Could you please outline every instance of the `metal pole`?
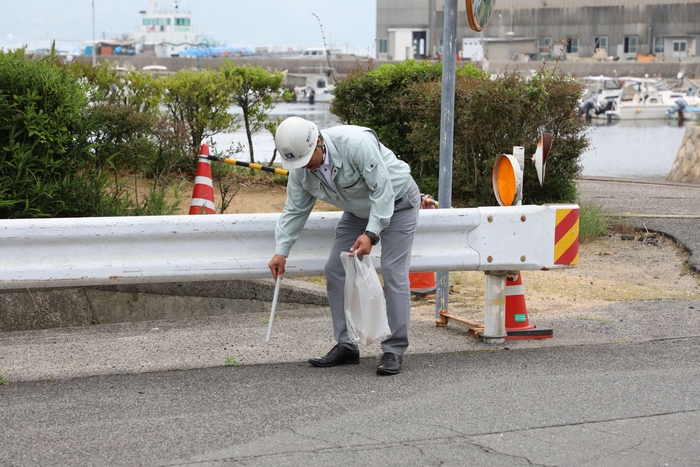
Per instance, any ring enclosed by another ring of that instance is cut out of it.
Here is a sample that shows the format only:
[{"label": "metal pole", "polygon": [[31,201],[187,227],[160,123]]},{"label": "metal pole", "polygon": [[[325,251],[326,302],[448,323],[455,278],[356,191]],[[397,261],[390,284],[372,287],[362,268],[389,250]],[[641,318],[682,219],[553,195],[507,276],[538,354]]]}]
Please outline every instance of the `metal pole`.
[{"label": "metal pole", "polygon": [[281,283],[282,275],[277,275],[276,283],[274,292],[268,329],[266,340],[266,344],[269,344],[270,339],[274,321],[277,304],[278,298]]},{"label": "metal pole", "polygon": [[93,44],[92,55],[92,60],[93,68],[96,64],[96,53],[95,32],[95,7],[94,0],[92,0],[92,40]]},{"label": "metal pole", "polygon": [[435,58],[437,55],[437,47],[435,37],[435,20],[436,0],[429,0],[429,50],[428,54],[431,58]]},{"label": "metal pole", "polygon": [[[280,175],[288,176],[289,172],[288,170],[267,166],[263,166],[259,164],[244,162],[229,158],[219,158],[215,156],[206,156],[207,160],[221,162],[233,165],[241,166],[253,169],[258,170],[274,173]],[[437,205],[436,201],[432,200],[433,204]]]},{"label": "metal pole", "polygon": [[[442,88],[440,142],[440,165],[438,198],[439,202],[439,209],[447,209],[451,208],[453,135],[454,127],[455,76],[456,58],[456,28],[457,0],[445,0],[444,11],[444,22],[442,68]],[[442,322],[439,312],[443,310],[448,310],[449,282],[449,272],[443,271],[436,273],[436,321]]]}]

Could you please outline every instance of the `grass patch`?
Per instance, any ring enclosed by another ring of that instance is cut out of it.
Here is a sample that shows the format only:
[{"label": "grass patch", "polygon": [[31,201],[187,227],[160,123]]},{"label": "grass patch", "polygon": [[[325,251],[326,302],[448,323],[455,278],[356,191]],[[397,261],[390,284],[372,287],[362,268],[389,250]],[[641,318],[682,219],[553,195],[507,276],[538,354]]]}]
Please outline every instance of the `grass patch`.
[{"label": "grass patch", "polygon": [[327,285],[325,276],[309,276],[305,277],[299,277],[294,279],[297,280],[306,282],[311,283],[325,287]]},{"label": "grass patch", "polygon": [[224,359],[224,365],[227,366],[238,366],[241,364],[240,363],[235,357],[231,356],[226,356]]},{"label": "grass patch", "polygon": [[4,375],[0,373],[0,385],[8,385],[9,383],[4,377]]},{"label": "grass patch", "polygon": [[599,237],[606,235],[610,226],[609,217],[603,208],[602,204],[588,202],[580,204],[579,217],[579,236],[580,242],[585,243],[589,242]]}]

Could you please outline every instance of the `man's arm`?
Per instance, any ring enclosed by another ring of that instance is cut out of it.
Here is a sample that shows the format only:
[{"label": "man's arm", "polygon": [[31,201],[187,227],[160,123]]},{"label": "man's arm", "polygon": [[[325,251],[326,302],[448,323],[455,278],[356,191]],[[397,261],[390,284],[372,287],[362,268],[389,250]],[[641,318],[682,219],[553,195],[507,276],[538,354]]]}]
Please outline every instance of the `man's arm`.
[{"label": "man's arm", "polygon": [[316,198],[307,192],[301,185],[298,174],[293,171],[290,172],[287,189],[287,199],[283,211],[278,219],[275,231],[276,246],[275,250],[275,254],[269,264],[274,279],[279,275],[283,275],[285,271],[286,259],[290,252],[292,247],[297,240],[315,204]]}]

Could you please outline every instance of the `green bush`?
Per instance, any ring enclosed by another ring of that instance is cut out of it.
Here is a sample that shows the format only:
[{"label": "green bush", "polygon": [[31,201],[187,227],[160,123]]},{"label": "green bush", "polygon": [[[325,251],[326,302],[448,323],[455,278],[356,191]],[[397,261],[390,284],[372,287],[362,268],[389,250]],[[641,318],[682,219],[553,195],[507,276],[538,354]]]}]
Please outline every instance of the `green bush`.
[{"label": "green bush", "polygon": [[[492,166],[497,154],[511,154],[513,146],[524,146],[526,155],[523,196],[523,204],[538,204],[546,202],[573,202],[576,198],[575,178],[580,174],[579,158],[589,143],[582,132],[586,123],[577,118],[576,112],[581,86],[566,76],[555,74],[539,74],[528,80],[514,73],[491,77],[470,65],[457,68],[454,118],[452,204],[458,206],[486,206],[496,204],[491,181]],[[422,192],[437,195],[440,169],[441,64],[417,63],[409,61],[398,65],[384,65],[374,70],[358,69],[337,86],[331,110],[345,122],[371,127],[377,131],[382,142],[407,161]],[[544,187],[540,187],[534,166],[528,159],[535,151],[538,139],[542,132],[552,133],[555,141],[548,160]]]},{"label": "green bush", "polygon": [[51,58],[41,60],[25,59],[24,48],[9,52],[0,52],[0,218],[9,218],[93,215],[103,207],[102,191],[106,182],[105,176],[96,167],[90,136],[95,122],[89,117],[87,100],[84,90],[76,80],[56,66]]},{"label": "green bush", "polygon": [[[385,64],[373,69],[360,65],[349,73],[347,78],[337,83],[334,88],[330,111],[339,117],[343,123],[368,127],[376,131],[382,143],[406,160],[413,161],[415,154],[415,149],[407,140],[413,115],[405,110],[403,98],[413,92],[413,87],[419,83],[440,83],[442,78],[442,64],[423,61],[407,60],[396,64]],[[456,75],[470,77],[485,76],[484,72],[470,64],[456,68]]]},{"label": "green bush", "polygon": [[[162,77],[136,71],[118,72],[115,65],[106,62],[93,66],[76,61],[64,65],[54,53],[42,60],[26,57],[24,48],[9,52],[0,51],[0,208],[0,218],[141,215],[171,214],[180,201],[169,204],[165,189],[174,189],[177,198],[178,176],[194,174],[201,143],[219,132],[233,132],[240,127],[240,117],[229,110],[235,103],[243,108],[244,120],[249,137],[264,126],[274,132],[276,122],[265,118],[272,105],[272,95],[279,93],[284,73],[267,71],[259,67],[238,67],[228,62],[221,71],[185,69],[173,75]],[[136,182],[139,177],[148,177],[153,183],[146,190]],[[288,101],[288,92],[280,96]],[[253,160],[252,140],[250,154]]]},{"label": "green bush", "polygon": [[[117,75],[116,69],[106,66],[91,67],[72,64],[66,67],[53,56],[40,60],[25,56],[23,48],[12,52],[0,52],[0,198],[0,218],[56,217],[167,214],[173,212],[179,202],[165,203],[165,188],[157,183],[173,170],[173,159],[189,153],[188,135],[183,135],[176,125],[162,124],[157,105],[161,91],[157,82],[141,74]],[[142,199],[138,199],[122,179],[128,169],[154,175],[154,185]]]}]

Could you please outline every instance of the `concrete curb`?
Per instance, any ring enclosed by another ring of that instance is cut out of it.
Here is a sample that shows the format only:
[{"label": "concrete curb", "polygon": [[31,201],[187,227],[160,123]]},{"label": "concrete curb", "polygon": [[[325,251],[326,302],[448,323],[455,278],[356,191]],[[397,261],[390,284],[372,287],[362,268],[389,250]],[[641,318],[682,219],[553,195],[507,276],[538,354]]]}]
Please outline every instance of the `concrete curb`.
[{"label": "concrete curb", "polygon": [[[169,320],[265,311],[269,312],[275,285],[273,279],[256,279],[207,282],[186,282],[65,288],[29,289],[0,291],[0,332],[32,330],[154,320]],[[302,281],[285,279],[280,290],[278,309],[282,311],[313,307],[326,307],[328,303],[325,287]]]}]

